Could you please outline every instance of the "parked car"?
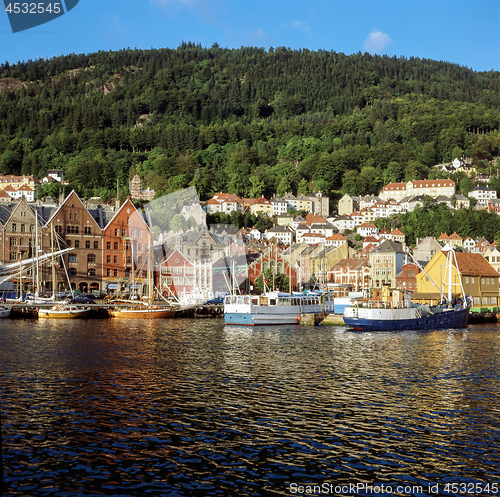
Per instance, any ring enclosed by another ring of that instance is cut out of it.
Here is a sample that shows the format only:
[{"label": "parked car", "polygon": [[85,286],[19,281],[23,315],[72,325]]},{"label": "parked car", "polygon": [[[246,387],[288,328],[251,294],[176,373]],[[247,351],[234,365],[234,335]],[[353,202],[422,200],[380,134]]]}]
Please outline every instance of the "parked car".
[{"label": "parked car", "polygon": [[223,296],[219,296],[211,299],[206,302],[208,304],[221,304],[224,302],[224,298]]},{"label": "parked car", "polygon": [[95,299],[93,295],[89,294],[82,294],[76,296],[72,298],[67,299],[69,303],[80,304],[90,304],[95,303]]}]

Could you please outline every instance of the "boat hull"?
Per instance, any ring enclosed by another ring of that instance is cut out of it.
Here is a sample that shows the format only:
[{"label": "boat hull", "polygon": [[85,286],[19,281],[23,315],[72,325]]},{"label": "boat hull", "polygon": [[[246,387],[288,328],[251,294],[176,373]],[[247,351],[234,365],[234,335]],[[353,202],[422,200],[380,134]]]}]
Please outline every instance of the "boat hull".
[{"label": "boat hull", "polygon": [[263,325],[276,325],[299,324],[301,313],[291,313],[286,315],[282,314],[245,313],[240,312],[236,313],[226,312],[224,316],[225,320],[225,324],[230,325],[260,326]]},{"label": "boat hull", "polygon": [[0,318],[6,318],[10,316],[11,310],[12,309],[0,308]]},{"label": "boat hull", "polygon": [[260,296],[249,295],[227,296],[224,305],[224,316],[226,325],[260,326],[273,325],[292,325],[300,324],[301,316],[305,314],[320,314],[333,312],[333,298],[327,297],[324,305],[319,295],[304,295],[300,296],[273,292],[273,293]]},{"label": "boat hull", "polygon": [[84,318],[88,317],[89,313],[90,313],[90,309],[74,309],[70,310],[63,310],[59,311],[55,310],[38,310],[38,318],[64,319],[73,319]]},{"label": "boat hull", "polygon": [[408,315],[408,316],[401,315],[399,316],[394,313],[384,312],[377,316],[361,316],[355,317],[344,314],[344,321],[351,329],[363,331],[385,331],[408,330],[431,330],[453,328],[466,328],[469,314],[469,308],[463,309],[456,309],[429,315],[416,314],[415,316]]},{"label": "boat hull", "polygon": [[175,316],[176,311],[172,309],[148,309],[150,310],[142,309],[122,309],[120,310],[110,310],[109,313],[110,317],[116,318],[127,319],[144,319],[167,318],[171,318]]}]

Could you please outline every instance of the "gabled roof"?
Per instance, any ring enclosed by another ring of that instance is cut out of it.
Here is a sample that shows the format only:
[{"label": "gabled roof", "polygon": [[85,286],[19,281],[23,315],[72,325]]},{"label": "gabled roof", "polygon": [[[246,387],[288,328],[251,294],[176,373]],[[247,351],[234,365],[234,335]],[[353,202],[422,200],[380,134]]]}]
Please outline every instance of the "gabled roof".
[{"label": "gabled roof", "polygon": [[437,239],[438,241],[443,240],[449,240],[450,238],[450,236],[445,233],[441,233],[441,234]]},{"label": "gabled roof", "polygon": [[376,250],[379,253],[383,253],[381,252],[388,253],[404,253],[404,251],[401,243],[390,240],[384,240],[384,242],[379,245]]},{"label": "gabled roof", "polygon": [[[94,217],[90,213],[85,205],[77,194],[73,189],[61,205],[50,213],[50,217],[46,221],[46,225],[53,221],[57,214],[65,208],[69,203],[72,199],[81,205],[88,214],[93,221],[96,227],[100,230],[103,230],[99,225]],[[45,217],[42,218],[45,220]]]},{"label": "gabled roof", "polygon": [[[467,276],[477,276],[494,277],[498,278],[500,275],[481,254],[477,254],[461,252],[455,252],[458,268],[461,274]],[[446,253],[442,253],[446,256]]]},{"label": "gabled roof", "polygon": [[339,233],[335,234],[334,234],[329,237],[326,238],[326,240],[334,241],[339,240],[346,241],[347,239],[341,234],[337,234]]},{"label": "gabled roof", "polygon": [[23,185],[19,187],[17,191],[26,191],[33,192],[34,190],[30,187],[27,185]]}]

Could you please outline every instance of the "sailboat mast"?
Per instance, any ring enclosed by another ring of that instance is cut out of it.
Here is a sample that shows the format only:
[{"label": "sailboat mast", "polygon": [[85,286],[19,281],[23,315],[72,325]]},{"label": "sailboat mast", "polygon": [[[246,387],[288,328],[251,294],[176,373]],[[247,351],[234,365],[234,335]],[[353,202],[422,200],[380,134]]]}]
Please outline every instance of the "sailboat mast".
[{"label": "sailboat mast", "polygon": [[52,256],[51,254],[52,260],[52,295],[55,301],[55,286],[56,282],[55,271],[54,248],[54,226],[52,222],[51,227],[51,250]]},{"label": "sailboat mast", "polygon": [[150,240],[148,254],[148,299],[151,304],[152,300],[152,277],[151,279],[152,273],[152,248],[153,250],[152,243],[153,241],[151,236],[150,235]]},{"label": "sailboat mast", "polygon": [[35,301],[36,303],[36,301],[40,286],[39,283],[39,249],[38,228],[38,211],[36,206],[35,208],[35,228],[36,250],[36,292],[34,292]]},{"label": "sailboat mast", "polygon": [[448,307],[452,307],[452,269],[452,259],[454,251],[451,249],[448,254],[448,272],[449,270],[448,279]]}]

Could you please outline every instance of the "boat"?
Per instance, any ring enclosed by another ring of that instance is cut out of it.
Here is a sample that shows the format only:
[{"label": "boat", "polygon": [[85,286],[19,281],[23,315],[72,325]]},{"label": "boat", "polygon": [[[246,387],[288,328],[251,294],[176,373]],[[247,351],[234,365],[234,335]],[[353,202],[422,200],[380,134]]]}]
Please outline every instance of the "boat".
[{"label": "boat", "polygon": [[464,293],[461,280],[459,284],[462,289],[462,298],[452,299],[452,262],[454,255],[453,247],[444,247],[443,251],[447,250],[448,254],[445,275],[448,274],[448,294],[446,298],[441,290],[442,298],[441,302],[435,306],[413,303],[411,299],[411,291],[405,290],[398,290],[405,297],[400,301],[384,301],[364,300],[356,301],[344,309],[343,318],[346,325],[355,330],[366,331],[420,330],[455,328],[465,328],[467,325],[472,299]]},{"label": "boat", "polygon": [[91,310],[90,308],[82,308],[75,305],[62,305],[58,304],[49,309],[38,309],[38,318],[47,318],[66,319],[70,319],[83,318],[88,317]]},{"label": "boat", "polygon": [[11,310],[10,308],[2,307],[0,307],[0,318],[6,318],[10,316]]},{"label": "boat", "polygon": [[159,306],[137,306],[133,307],[116,308],[108,311],[110,316],[115,318],[136,319],[170,318],[175,316],[176,311],[172,308]]},{"label": "boat", "polygon": [[224,306],[225,325],[245,325],[249,326],[272,325],[299,324],[302,314],[334,313],[334,298],[329,293],[315,292],[303,294],[295,294],[276,292],[267,292],[262,295],[229,295],[225,297]]}]

